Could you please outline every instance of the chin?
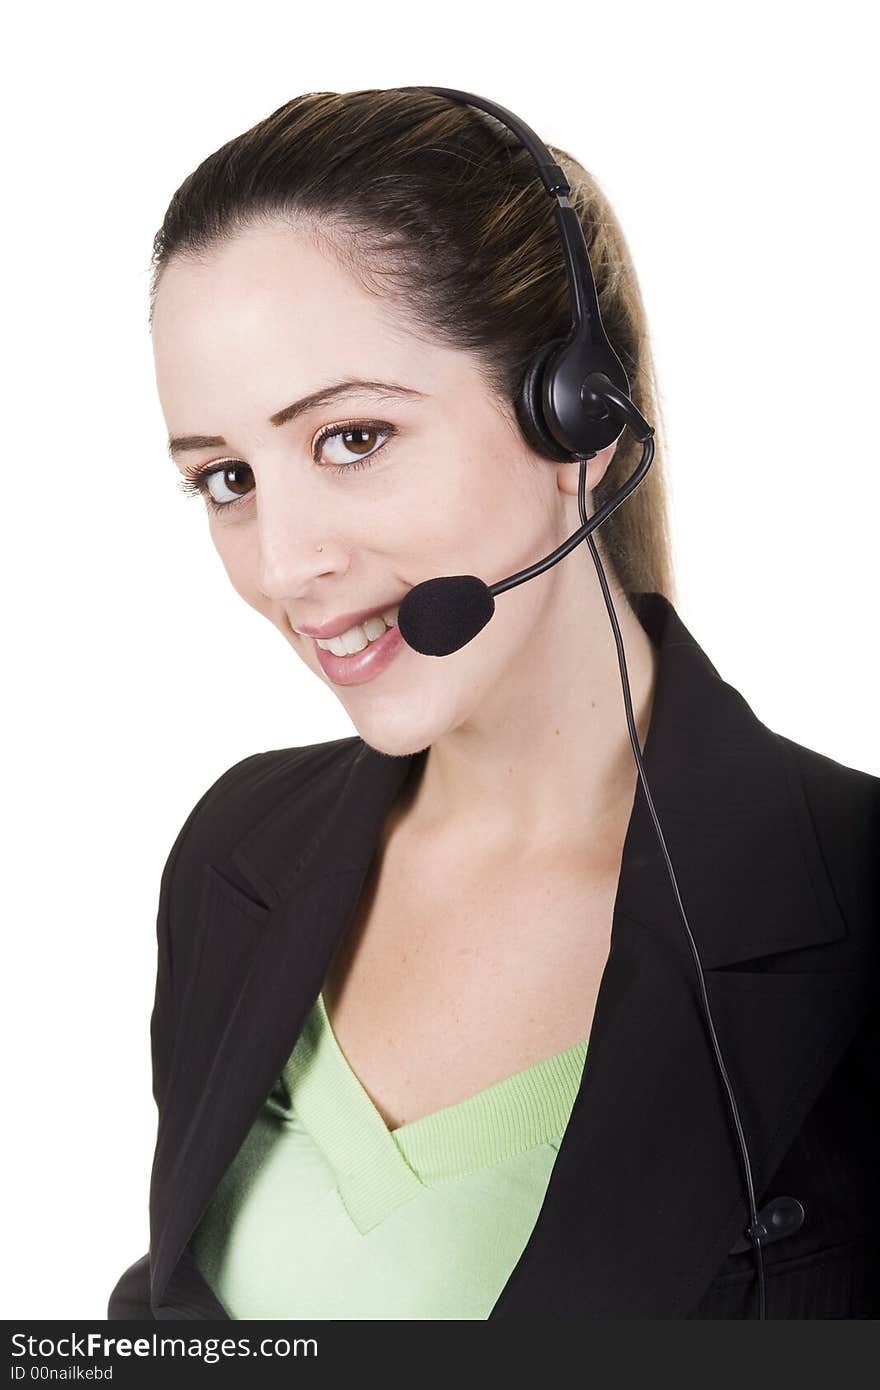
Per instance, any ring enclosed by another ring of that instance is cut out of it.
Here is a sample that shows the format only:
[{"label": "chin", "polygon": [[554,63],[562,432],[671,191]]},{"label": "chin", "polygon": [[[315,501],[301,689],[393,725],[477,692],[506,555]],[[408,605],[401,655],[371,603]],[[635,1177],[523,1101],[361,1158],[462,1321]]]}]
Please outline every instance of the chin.
[{"label": "chin", "polygon": [[368,711],[360,709],[356,721],[351,710],[347,711],[359,735],[374,751],[392,757],[407,757],[425,750],[450,727],[442,718],[426,718],[425,701],[410,696],[387,703],[384,716],[381,699]]},{"label": "chin", "polygon": [[402,758],[409,757],[427,750],[431,744],[423,744],[419,746],[408,745],[403,747],[395,745],[391,745],[386,741],[379,742],[360,735],[368,746],[376,753],[391,758]]},{"label": "chin", "polygon": [[358,734],[368,746],[378,753],[391,757],[408,757],[429,747],[433,740],[423,732],[409,734],[405,731],[378,726],[357,729]]}]

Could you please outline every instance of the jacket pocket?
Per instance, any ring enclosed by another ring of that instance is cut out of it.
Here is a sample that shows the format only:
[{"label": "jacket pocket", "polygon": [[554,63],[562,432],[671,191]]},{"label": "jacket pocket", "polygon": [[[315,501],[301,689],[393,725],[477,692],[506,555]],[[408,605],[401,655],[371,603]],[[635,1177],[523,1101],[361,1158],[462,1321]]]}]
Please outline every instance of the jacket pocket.
[{"label": "jacket pocket", "polygon": [[[794,1257],[772,1258],[772,1246],[763,1252],[767,1319],[876,1318],[880,1313],[880,1251],[875,1242],[857,1240],[823,1247]],[[733,1318],[758,1318],[757,1277],[752,1255],[742,1255],[743,1269],[718,1274],[690,1318],[706,1319]]]},{"label": "jacket pocket", "polygon": [[270,911],[269,907],[249,896],[229,879],[212,863],[208,863],[205,868],[205,893],[218,895],[230,909],[230,921],[235,922],[243,919],[258,925],[264,925]]}]

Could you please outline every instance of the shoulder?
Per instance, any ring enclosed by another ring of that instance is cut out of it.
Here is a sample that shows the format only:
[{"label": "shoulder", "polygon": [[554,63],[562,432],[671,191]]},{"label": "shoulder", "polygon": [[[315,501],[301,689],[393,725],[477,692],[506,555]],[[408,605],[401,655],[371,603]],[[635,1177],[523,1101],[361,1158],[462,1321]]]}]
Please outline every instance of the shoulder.
[{"label": "shoulder", "polygon": [[813,801],[819,804],[831,802],[839,808],[876,815],[880,809],[880,777],[863,770],[851,767],[776,732],[775,737],[787,759],[796,766]]},{"label": "shoulder", "polygon": [[229,863],[232,853],[246,835],[287,798],[298,797],[303,789],[316,779],[323,779],[337,767],[343,774],[364,744],[358,736],[313,744],[254,752],[222,771],[200,795],[178,831],[165,862],[160,883],[157,929],[159,948],[157,990],[161,994],[172,974],[184,977],[193,964],[192,955],[202,899],[206,865],[223,862],[226,874],[233,875]]},{"label": "shoulder", "polygon": [[827,845],[848,843],[852,852],[860,846],[866,851],[872,850],[874,860],[880,838],[880,778],[866,771],[851,767],[777,733],[775,737],[791,777],[795,779],[805,797],[817,832]]},{"label": "shoulder", "polygon": [[851,927],[861,924],[870,953],[880,953],[880,778],[866,771],[854,768],[777,733],[774,737],[780,749],[792,791],[805,807],[810,827],[843,915]]},{"label": "shoulder", "polygon": [[323,779],[348,768],[363,744],[358,735],[310,744],[255,752],[236,762],[220,774],[198,798],[177,836],[168,861],[176,861],[185,849],[186,856],[197,860],[209,855],[223,855],[231,850],[250,828],[282,802],[304,790],[316,779]]}]

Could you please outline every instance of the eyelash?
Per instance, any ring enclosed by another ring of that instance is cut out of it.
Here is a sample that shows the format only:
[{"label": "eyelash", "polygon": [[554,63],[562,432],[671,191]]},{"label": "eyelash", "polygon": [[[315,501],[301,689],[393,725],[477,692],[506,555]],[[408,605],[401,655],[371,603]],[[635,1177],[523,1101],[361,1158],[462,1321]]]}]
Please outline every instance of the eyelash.
[{"label": "eyelash", "polygon": [[[371,454],[345,464],[325,464],[321,466],[337,474],[349,473],[370,466],[373,460],[388,444],[397,432],[396,428],[384,422],[359,420],[351,420],[336,425],[324,427],[316,436],[313,447],[313,459],[327,440],[351,431],[359,430],[370,431],[389,436],[385,442],[374,449]],[[208,491],[208,480],[211,475],[223,472],[240,461],[226,458],[219,463],[196,468],[186,467],[184,479],[177,484],[184,494],[190,496],[202,496],[210,510],[216,512],[226,511],[247,500],[251,493],[244,495],[231,502],[217,502]]]}]

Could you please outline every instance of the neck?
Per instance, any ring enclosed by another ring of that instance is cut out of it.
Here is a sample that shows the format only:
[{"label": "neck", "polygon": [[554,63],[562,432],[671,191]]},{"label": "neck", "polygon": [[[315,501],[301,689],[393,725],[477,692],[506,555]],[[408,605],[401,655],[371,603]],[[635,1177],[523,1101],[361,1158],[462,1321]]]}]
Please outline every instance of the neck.
[{"label": "neck", "polygon": [[[537,580],[555,578],[548,587],[546,612],[529,643],[528,659],[519,658],[514,667],[469,717],[430,746],[416,786],[411,787],[405,810],[408,830],[436,841],[438,835],[488,858],[495,854],[514,860],[566,849],[595,856],[597,864],[618,852],[632,808],[638,775],[628,729],[614,635],[592,558],[585,548]],[[657,652],[624,595],[611,592],[622,637],[639,746],[643,748],[650,721],[658,662]]]}]

